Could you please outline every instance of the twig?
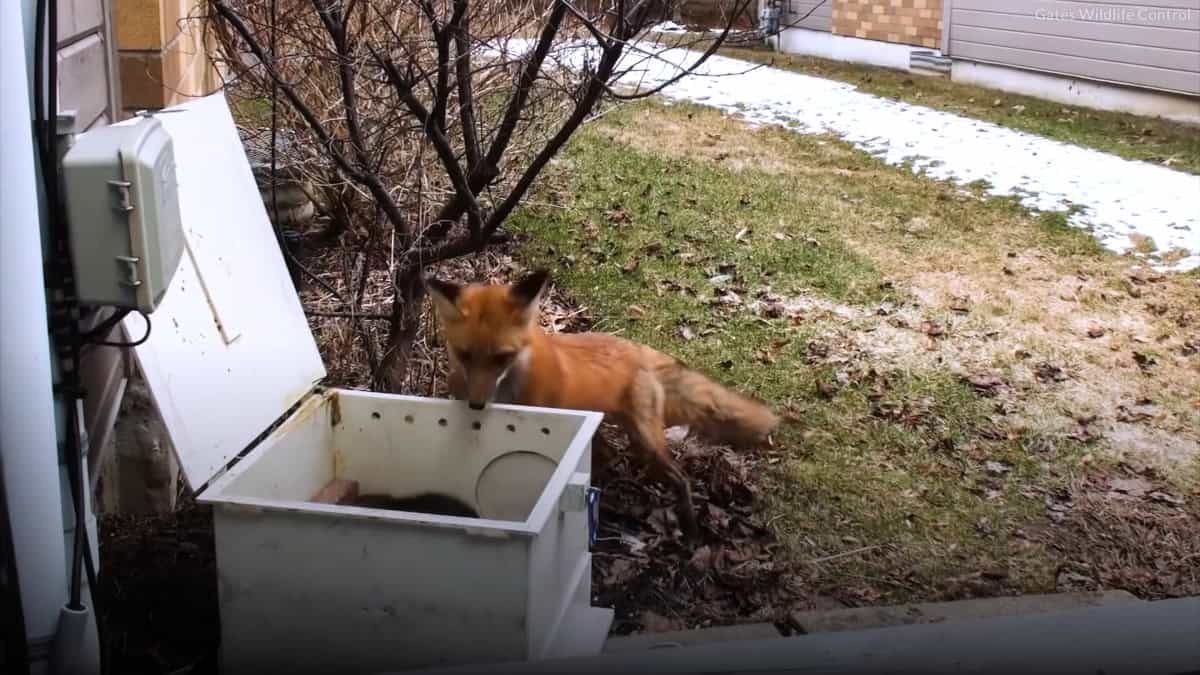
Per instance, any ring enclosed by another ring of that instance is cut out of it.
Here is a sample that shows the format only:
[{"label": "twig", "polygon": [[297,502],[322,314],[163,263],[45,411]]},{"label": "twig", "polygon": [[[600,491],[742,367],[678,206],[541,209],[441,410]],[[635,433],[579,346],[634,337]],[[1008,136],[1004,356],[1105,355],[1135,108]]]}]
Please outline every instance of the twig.
[{"label": "twig", "polygon": [[368,313],[359,313],[348,311],[328,311],[305,308],[306,315],[314,317],[339,318],[344,318],[370,320],[382,320],[386,321],[391,319],[390,314]]},{"label": "twig", "polygon": [[817,564],[831,561],[863,553],[881,548],[879,545],[872,545],[836,554],[808,560],[806,564]]}]

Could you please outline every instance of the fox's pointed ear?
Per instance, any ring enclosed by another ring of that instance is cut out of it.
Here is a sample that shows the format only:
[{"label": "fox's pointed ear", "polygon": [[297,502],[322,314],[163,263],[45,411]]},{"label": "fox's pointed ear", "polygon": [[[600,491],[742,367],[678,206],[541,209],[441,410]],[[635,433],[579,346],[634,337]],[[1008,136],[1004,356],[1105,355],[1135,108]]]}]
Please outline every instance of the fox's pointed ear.
[{"label": "fox's pointed ear", "polygon": [[446,318],[461,318],[461,313],[457,305],[457,300],[463,287],[459,285],[430,276],[422,279],[427,291],[432,299],[436,312]]},{"label": "fox's pointed ear", "polygon": [[513,300],[525,308],[531,308],[539,302],[549,283],[551,274],[549,270],[539,269],[530,273],[516,282],[511,286],[510,293]]}]

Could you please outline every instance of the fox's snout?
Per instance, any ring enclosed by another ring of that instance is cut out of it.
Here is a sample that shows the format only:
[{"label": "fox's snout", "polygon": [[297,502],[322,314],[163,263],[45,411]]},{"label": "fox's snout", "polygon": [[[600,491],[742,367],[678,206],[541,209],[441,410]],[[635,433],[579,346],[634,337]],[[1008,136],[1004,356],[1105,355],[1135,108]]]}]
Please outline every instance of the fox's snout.
[{"label": "fox's snout", "polygon": [[497,373],[491,372],[487,369],[482,369],[467,372],[467,401],[470,408],[474,410],[481,410],[494,398],[498,382]]}]

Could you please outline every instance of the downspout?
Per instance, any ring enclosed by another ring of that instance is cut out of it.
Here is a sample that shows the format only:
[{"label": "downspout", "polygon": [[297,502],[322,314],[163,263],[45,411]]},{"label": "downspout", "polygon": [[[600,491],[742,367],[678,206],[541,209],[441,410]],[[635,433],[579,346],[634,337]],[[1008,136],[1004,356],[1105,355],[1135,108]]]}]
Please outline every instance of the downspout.
[{"label": "downspout", "polygon": [[21,2],[0,2],[0,149],[0,313],[7,318],[0,322],[0,371],[5,379],[0,391],[0,451],[3,455],[3,478],[13,539],[31,661],[45,662],[58,625],[59,614],[67,600],[67,552],[63,536],[64,524],[50,352],[42,261],[41,216],[38,203],[39,187],[31,122],[30,69]]}]

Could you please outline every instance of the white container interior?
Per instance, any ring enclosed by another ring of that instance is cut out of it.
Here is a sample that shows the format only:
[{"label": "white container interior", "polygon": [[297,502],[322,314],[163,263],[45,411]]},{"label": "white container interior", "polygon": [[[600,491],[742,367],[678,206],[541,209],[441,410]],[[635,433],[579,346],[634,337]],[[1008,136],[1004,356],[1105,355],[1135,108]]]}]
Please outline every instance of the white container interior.
[{"label": "white container interior", "polygon": [[[471,411],[464,402],[319,387],[326,373],[284,263],[222,93],[186,103],[160,118],[176,144],[180,206],[188,247],[172,284],[153,316],[154,335],[134,352],[197,500],[213,505],[224,672],[374,672],[431,666],[599,654],[613,611],[591,606],[589,535],[591,440],[603,416],[596,412],[507,406]],[[432,493],[460,499],[480,514],[474,518],[314,502],[313,497],[334,479],[356,480],[361,492],[401,497]],[[141,335],[145,321],[135,316],[124,321],[129,335]]]}]

